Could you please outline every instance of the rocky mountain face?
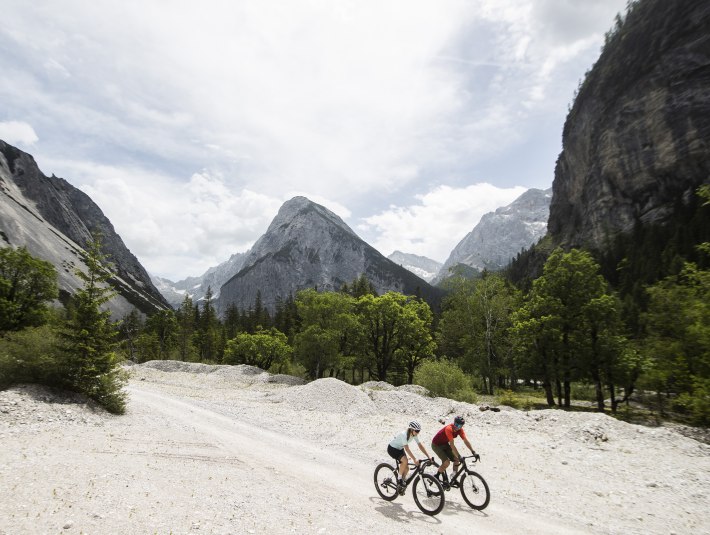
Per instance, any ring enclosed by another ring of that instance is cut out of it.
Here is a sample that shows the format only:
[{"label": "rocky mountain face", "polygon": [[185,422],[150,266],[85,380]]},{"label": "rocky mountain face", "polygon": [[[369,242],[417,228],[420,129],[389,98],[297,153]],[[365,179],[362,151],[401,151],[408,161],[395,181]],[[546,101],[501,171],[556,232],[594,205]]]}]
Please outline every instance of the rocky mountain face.
[{"label": "rocky mountain face", "polygon": [[386,258],[401,266],[428,282],[433,280],[442,266],[441,263],[426,257],[397,251],[395,251]]},{"label": "rocky mountain face", "polygon": [[563,149],[556,166],[548,229],[555,243],[570,246],[602,247],[609,236],[629,231],[637,224],[664,223],[679,203],[689,198],[700,184],[710,182],[710,3],[705,0],[642,0],[632,5],[624,20],[609,35],[601,56],[586,77],[566,121],[563,134]]},{"label": "rocky mountain face", "polygon": [[453,250],[433,282],[438,283],[449,275],[449,269],[461,264],[480,272],[484,270],[495,271],[503,269],[522,249],[530,247],[546,234],[552,190],[529,189],[511,204],[484,215],[474,229],[465,236]]},{"label": "rocky mountain face", "polygon": [[246,256],[242,269],[221,287],[217,308],[222,313],[232,304],[243,310],[253,306],[259,291],[263,306],[273,311],[279,298],[284,299],[302,289],[311,288],[326,291],[335,291],[364,274],[380,294],[391,290],[414,295],[418,294],[436,307],[443,293],[414,274],[386,258],[356,235],[337,215],[304,197],[295,197],[284,204],[264,235],[260,237]]},{"label": "rocky mountain face", "polygon": [[195,303],[202,300],[210,288],[214,299],[218,298],[221,286],[239,272],[248,253],[236,253],[231,256],[229,260],[207,270],[203,275],[195,277],[189,277],[176,283],[160,277],[152,277],[156,287],[170,304],[174,308],[178,308],[188,294]]},{"label": "rocky mountain face", "polygon": [[5,246],[10,245],[16,247],[25,246],[32,255],[52,263],[57,268],[60,291],[70,294],[83,285],[74,274],[75,267],[83,268],[82,249],[92,238],[92,232],[102,233],[103,252],[109,256],[111,267],[116,276],[113,281],[119,294],[107,304],[114,316],[121,317],[135,308],[145,313],[167,308],[168,304],[152,283],[146,271],[125,245],[99,207],[85,194],[62,179],[54,176],[48,177],[41,172],[32,156],[0,140],[0,234]]}]

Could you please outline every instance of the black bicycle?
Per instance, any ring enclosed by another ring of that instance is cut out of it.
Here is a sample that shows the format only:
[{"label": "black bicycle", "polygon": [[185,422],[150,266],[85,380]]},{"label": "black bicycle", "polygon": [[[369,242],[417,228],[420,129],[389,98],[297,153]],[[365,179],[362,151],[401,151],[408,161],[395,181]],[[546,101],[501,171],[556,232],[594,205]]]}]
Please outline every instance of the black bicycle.
[{"label": "black bicycle", "polygon": [[[489,505],[490,499],[490,493],[488,485],[482,476],[467,465],[467,458],[472,465],[480,460],[480,455],[476,454],[468,456],[461,456],[461,462],[458,469],[453,475],[448,482],[441,482],[443,489],[447,491],[451,488],[459,488],[462,496],[468,505],[472,508],[478,510],[483,510]],[[439,467],[438,463],[435,462],[431,465]]]},{"label": "black bicycle", "polygon": [[398,471],[392,464],[385,462],[378,465],[374,472],[374,484],[379,495],[386,501],[394,501],[399,495],[403,495],[412,482],[412,493],[416,504],[424,514],[432,516],[438,514],[443,508],[445,503],[444,490],[442,485],[436,478],[423,472],[425,468],[433,464],[433,459],[419,460],[419,466],[409,463],[411,470],[403,488],[398,485]]}]

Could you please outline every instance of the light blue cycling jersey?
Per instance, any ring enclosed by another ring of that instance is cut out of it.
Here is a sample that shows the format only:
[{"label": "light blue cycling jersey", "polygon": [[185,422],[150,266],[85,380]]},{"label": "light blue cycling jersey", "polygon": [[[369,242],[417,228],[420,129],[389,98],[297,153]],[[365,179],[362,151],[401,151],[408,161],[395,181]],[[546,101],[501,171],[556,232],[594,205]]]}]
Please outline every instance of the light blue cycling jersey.
[{"label": "light blue cycling jersey", "polygon": [[407,441],[407,435],[408,429],[394,436],[389,445],[397,449],[403,449],[405,445],[407,445],[413,441],[415,441],[418,445],[420,442],[417,433],[412,433],[411,437]]}]

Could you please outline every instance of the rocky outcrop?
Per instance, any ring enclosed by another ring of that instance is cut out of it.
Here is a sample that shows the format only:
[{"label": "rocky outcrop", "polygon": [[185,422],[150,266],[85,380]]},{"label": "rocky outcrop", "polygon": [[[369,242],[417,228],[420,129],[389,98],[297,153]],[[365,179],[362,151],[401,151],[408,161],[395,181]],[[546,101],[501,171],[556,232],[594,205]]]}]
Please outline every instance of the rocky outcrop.
[{"label": "rocky outcrop", "polygon": [[563,149],[556,166],[548,229],[555,243],[570,246],[602,247],[609,236],[631,230],[636,224],[663,223],[683,199],[687,199],[699,185],[710,180],[710,4],[705,0],[642,0],[632,5],[626,16],[609,35],[601,56],[586,77],[566,121],[563,134]]},{"label": "rocky outcrop", "polygon": [[253,306],[259,291],[263,306],[273,311],[279,299],[286,299],[301,289],[314,288],[324,291],[335,291],[364,274],[379,292],[396,291],[406,294],[419,295],[437,307],[442,293],[417,276],[386,258],[356,235],[337,215],[304,197],[295,197],[284,204],[264,235],[259,238],[248,254],[240,271],[221,287],[217,309],[223,312],[232,304],[243,310]]},{"label": "rocky outcrop", "polygon": [[441,263],[424,256],[416,255],[399,251],[395,251],[386,258],[401,266],[428,282],[431,282],[439,271],[442,265]]},{"label": "rocky outcrop", "polygon": [[484,270],[497,271],[502,269],[523,249],[535,244],[546,232],[551,196],[551,190],[530,189],[524,193],[511,204],[484,215],[478,223],[453,250],[434,280],[436,284],[450,275],[448,270],[462,264],[479,272]]},{"label": "rocky outcrop", "polygon": [[107,306],[119,317],[135,307],[145,313],[167,308],[168,304],[154,286],[144,268],[128,249],[98,206],[85,194],[62,179],[54,176],[48,177],[41,172],[32,156],[0,140],[0,232],[5,244],[17,247],[25,246],[32,255],[52,263],[57,268],[60,290],[70,294],[83,285],[74,273],[75,267],[83,268],[83,248],[91,240],[93,231],[102,234],[103,252],[108,255],[115,277],[112,281],[119,293]]}]

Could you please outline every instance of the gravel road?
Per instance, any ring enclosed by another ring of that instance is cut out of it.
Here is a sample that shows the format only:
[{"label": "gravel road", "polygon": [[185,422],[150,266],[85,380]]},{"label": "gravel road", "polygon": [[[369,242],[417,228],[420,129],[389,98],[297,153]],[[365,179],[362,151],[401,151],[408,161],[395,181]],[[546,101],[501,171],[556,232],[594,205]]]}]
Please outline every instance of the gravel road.
[{"label": "gravel road", "polygon": [[[477,406],[418,395],[417,390],[373,383],[362,389],[330,378],[303,385],[287,376],[272,376],[255,368],[193,365],[166,361],[131,367],[128,414],[116,418],[77,397],[26,384],[0,393],[0,534],[95,534],[380,533],[593,534],[710,534],[710,447],[669,429],[636,427],[602,415],[548,411],[480,412]],[[440,426],[438,418],[450,420],[456,414],[465,414],[467,434],[483,459],[480,470],[491,486],[492,504],[483,512],[470,510],[456,490],[447,493],[445,510],[433,518],[419,512],[410,493],[389,503],[378,498],[372,480],[373,468],[386,457],[386,443],[414,417],[422,422],[425,446]]]}]

